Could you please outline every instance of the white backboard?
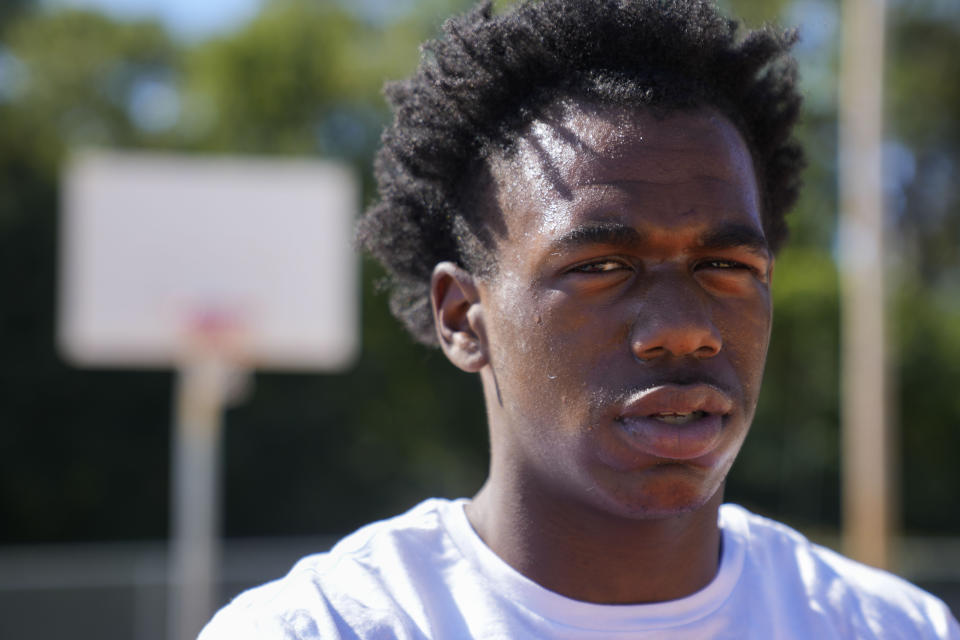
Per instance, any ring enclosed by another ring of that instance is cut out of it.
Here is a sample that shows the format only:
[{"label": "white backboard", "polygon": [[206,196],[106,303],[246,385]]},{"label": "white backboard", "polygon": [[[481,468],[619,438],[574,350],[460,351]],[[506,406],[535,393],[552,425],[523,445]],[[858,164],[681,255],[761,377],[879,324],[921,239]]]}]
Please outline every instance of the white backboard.
[{"label": "white backboard", "polygon": [[63,179],[60,266],[59,343],[67,358],[80,365],[147,368],[175,366],[199,333],[224,331],[239,339],[249,366],[279,370],[335,370],[348,366],[358,352],[359,262],[352,249],[352,230],[359,199],[358,180],[347,167],[329,161],[102,152],[74,153]]}]

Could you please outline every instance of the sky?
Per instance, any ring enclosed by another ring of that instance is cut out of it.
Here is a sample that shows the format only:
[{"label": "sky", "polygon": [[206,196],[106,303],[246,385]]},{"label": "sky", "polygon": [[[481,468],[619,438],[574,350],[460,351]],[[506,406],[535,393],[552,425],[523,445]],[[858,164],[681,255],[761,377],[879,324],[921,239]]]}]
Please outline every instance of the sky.
[{"label": "sky", "polygon": [[255,15],[264,0],[47,0],[43,3],[49,6],[68,6],[97,9],[121,19],[156,18],[162,21],[178,36],[189,39],[199,39],[235,28]]}]

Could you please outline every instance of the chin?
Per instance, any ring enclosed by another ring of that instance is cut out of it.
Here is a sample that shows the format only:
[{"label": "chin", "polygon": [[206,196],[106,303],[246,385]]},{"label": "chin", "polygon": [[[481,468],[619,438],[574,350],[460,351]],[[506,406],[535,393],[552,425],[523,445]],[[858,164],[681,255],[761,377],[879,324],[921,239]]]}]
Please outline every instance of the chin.
[{"label": "chin", "polygon": [[704,478],[699,470],[693,470],[681,464],[661,465],[656,469],[647,471],[642,482],[634,482],[627,485],[615,485],[602,493],[605,510],[621,517],[644,520],[669,518],[698,511],[714,502],[718,505],[722,497],[722,482],[710,482],[708,478]]}]

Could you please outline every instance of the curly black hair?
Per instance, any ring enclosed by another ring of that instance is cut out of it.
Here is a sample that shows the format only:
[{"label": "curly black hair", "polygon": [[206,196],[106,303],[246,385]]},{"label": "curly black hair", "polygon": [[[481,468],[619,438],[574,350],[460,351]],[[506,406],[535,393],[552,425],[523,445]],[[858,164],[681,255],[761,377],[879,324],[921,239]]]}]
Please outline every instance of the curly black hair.
[{"label": "curly black hair", "polygon": [[434,265],[450,260],[475,273],[491,269],[490,232],[478,193],[490,179],[487,161],[496,154],[507,154],[527,125],[563,99],[583,99],[599,105],[654,108],[662,112],[706,106],[718,109],[738,127],[752,153],[761,197],[764,230],[771,249],[776,251],[787,237],[784,216],[796,200],[804,161],[802,149],[792,135],[800,107],[795,60],[788,54],[797,33],[769,28],[745,31],[736,20],[727,19],[707,0],[526,0],[503,15],[494,16],[489,0],[465,15],[447,20],[442,38],[424,44],[419,69],[408,79],[387,85],[385,92],[395,111],[395,121],[385,130],[374,167],[380,198],[360,221],[356,238],[387,269],[391,311],[420,343],[436,345],[428,289]]}]

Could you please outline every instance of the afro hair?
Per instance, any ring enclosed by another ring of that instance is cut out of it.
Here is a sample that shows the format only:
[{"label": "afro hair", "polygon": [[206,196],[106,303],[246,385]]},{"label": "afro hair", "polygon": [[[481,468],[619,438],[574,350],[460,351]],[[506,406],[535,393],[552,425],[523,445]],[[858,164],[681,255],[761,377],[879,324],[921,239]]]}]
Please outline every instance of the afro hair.
[{"label": "afro hair", "polygon": [[502,15],[494,15],[489,0],[444,24],[442,37],[423,45],[420,65],[411,77],[388,85],[385,91],[396,118],[384,132],[374,168],[380,198],[358,223],[357,241],[385,266],[391,311],[420,343],[436,345],[429,295],[431,274],[436,263],[450,260],[473,272],[490,267],[489,230],[476,192],[491,154],[507,152],[529,124],[551,106],[570,98],[617,107],[674,110],[709,107],[719,110],[739,128],[753,156],[762,203],[763,226],[770,248],[776,251],[786,239],[785,215],[796,200],[804,154],[792,134],[800,109],[795,60],[788,54],[797,34],[768,27],[750,31],[722,15],[708,0],[527,0]]}]

